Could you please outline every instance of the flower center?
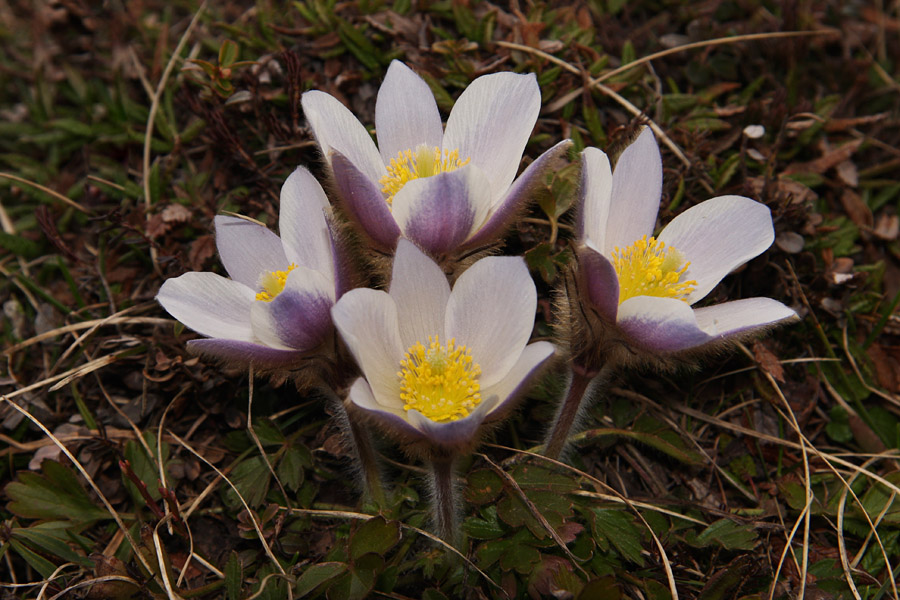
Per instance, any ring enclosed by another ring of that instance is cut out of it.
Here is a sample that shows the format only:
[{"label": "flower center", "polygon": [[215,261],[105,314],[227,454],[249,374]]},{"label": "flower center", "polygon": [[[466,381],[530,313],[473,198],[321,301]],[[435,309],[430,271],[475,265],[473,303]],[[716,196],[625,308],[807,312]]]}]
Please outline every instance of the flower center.
[{"label": "flower center", "polygon": [[259,280],[259,287],[262,289],[256,295],[256,300],[270,302],[282,292],[285,286],[288,274],[298,266],[292,263],[285,271],[273,271],[264,273]]},{"label": "flower center", "polygon": [[412,150],[400,151],[396,158],[391,159],[390,164],[386,167],[387,173],[378,181],[382,186],[382,192],[387,194],[386,202],[391,206],[395,194],[409,181],[455,170],[469,163],[470,159],[459,160],[459,150],[443,150],[436,147],[430,148],[423,144]]},{"label": "flower center", "polygon": [[418,341],[409,348],[400,364],[401,395],[405,410],[417,410],[434,422],[450,422],[466,417],[481,402],[479,378],[481,371],[480,366],[474,362],[468,350],[464,345],[456,346],[454,338],[445,346],[440,344],[438,336],[430,337],[428,348]]},{"label": "flower center", "polygon": [[624,249],[616,247],[612,255],[613,264],[619,280],[619,303],[636,296],[648,296],[676,298],[685,302],[687,296],[694,291],[697,282],[693,280],[681,281],[682,277],[690,266],[690,262],[685,262],[683,254],[670,246],[666,247],[664,242],[660,242],[654,237],[644,237]]}]

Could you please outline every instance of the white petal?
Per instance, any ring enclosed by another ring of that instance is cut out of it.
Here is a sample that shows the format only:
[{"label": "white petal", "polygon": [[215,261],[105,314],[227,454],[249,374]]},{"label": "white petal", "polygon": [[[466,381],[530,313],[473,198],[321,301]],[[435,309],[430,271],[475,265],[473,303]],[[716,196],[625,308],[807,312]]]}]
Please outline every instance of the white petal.
[{"label": "white petal", "polygon": [[370,289],[358,288],[345,293],[332,309],[332,317],[335,325],[360,367],[378,402],[387,406],[396,406],[400,399],[400,383],[397,374],[405,350],[402,346],[399,330],[397,308],[393,300],[387,293]]},{"label": "white petal", "polygon": [[353,384],[348,395],[349,399],[357,406],[367,411],[386,413],[401,420],[406,421],[406,411],[402,409],[403,402],[398,395],[395,405],[385,405],[378,402],[373,393],[369,384],[362,378],[358,378]]},{"label": "white petal", "polygon": [[299,266],[288,274],[283,291],[270,301],[254,301],[251,310],[251,322],[254,334],[261,342],[273,348],[285,350],[311,350],[320,344],[331,330],[330,310],[335,298],[333,279],[323,274],[303,266]]},{"label": "white petal", "polygon": [[510,404],[520,398],[539,370],[555,353],[555,348],[550,342],[540,341],[526,346],[508,374],[498,382],[486,388],[482,388],[482,397],[497,397],[497,404],[492,408],[491,413],[506,413],[512,408]]},{"label": "white petal", "polygon": [[428,337],[438,335],[444,344],[444,318],[446,307],[450,294],[450,288],[445,275],[439,266],[408,240],[401,239],[398,244],[394,259],[392,276],[389,293],[396,303],[398,313],[401,344],[403,348],[407,349],[418,341],[427,346]]},{"label": "white petal", "polygon": [[507,375],[515,363],[529,339],[533,328],[536,308],[536,289],[523,259],[519,257],[488,257],[478,261],[459,277],[451,293],[447,308],[445,329],[448,337],[455,339],[458,345],[466,345],[475,361],[482,368],[481,386],[491,386]]},{"label": "white petal", "polygon": [[578,224],[580,230],[578,234],[579,239],[590,241],[594,248],[603,249],[610,209],[613,176],[608,157],[605,153],[595,148],[589,147],[582,152],[582,196],[581,217]]},{"label": "white petal", "polygon": [[400,228],[406,236],[434,256],[452,253],[467,239],[484,224],[491,202],[489,183],[484,174],[473,164],[460,169],[410,181],[395,195],[393,203],[393,216]]},{"label": "white petal", "polygon": [[279,227],[288,262],[308,267],[334,278],[334,262],[332,250],[332,243],[325,216],[330,213],[330,205],[322,188],[309,171],[299,166],[286,180],[281,190]]},{"label": "white petal", "polygon": [[266,272],[286,269],[289,264],[279,237],[265,227],[241,218],[220,215],[215,217],[216,243],[221,261],[231,278],[253,289],[257,288],[259,278]]},{"label": "white petal", "polygon": [[797,319],[797,315],[792,309],[773,299],[759,297],[738,300],[693,310],[700,328],[711,336],[718,337],[725,337],[747,332],[756,329],[763,328],[787,319]]},{"label": "white petal", "polygon": [[325,157],[330,163],[330,151],[335,148],[346,157],[362,172],[376,183],[385,172],[384,165],[373,141],[364,127],[343,104],[327,93],[314,90],[303,94],[301,100],[302,108]]},{"label": "white petal", "polygon": [[725,275],[767,249],[775,239],[770,211],[765,205],[745,197],[735,196],[722,196],[705,201],[678,215],[660,234],[659,239],[682,253],[691,264],[682,280],[697,280],[696,290],[686,299],[692,304],[707,295]]},{"label": "white petal", "polygon": [[167,312],[193,330],[205,336],[246,341],[254,341],[250,322],[250,309],[255,296],[254,291],[239,282],[206,272],[190,272],[173,279],[166,280],[161,287],[156,298]]},{"label": "white petal", "polygon": [[606,256],[610,256],[616,247],[625,248],[645,235],[649,236],[653,233],[660,202],[662,185],[662,164],[659,149],[651,130],[646,127],[636,140],[626,148],[619,158],[614,168],[611,196],[611,203],[603,246],[598,246]]},{"label": "white petal", "polygon": [[619,305],[617,323],[620,328],[628,337],[630,343],[638,347],[658,352],[674,352],[700,346],[715,339],[699,328],[693,311],[688,304],[679,299],[644,296],[637,296],[626,300]]},{"label": "white petal", "polygon": [[540,107],[540,92],[534,74],[522,75],[506,72],[482,76],[473,81],[459,97],[449,116],[443,141],[443,150],[459,150],[460,159],[470,158],[490,179],[493,202],[497,202],[504,196],[518,169],[521,157],[537,118]]},{"label": "white petal", "polygon": [[401,152],[407,150],[415,150],[417,146],[423,144],[430,148],[440,148],[443,132],[442,123],[436,102],[426,82],[408,67],[395,59],[391,62],[377,96],[375,118],[378,147],[385,166]]}]

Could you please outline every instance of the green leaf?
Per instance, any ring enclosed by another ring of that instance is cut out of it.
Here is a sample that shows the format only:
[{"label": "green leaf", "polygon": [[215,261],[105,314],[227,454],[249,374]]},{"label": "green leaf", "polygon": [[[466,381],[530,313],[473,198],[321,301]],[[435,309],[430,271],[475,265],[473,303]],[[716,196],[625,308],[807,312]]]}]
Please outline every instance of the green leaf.
[{"label": "green leaf", "polygon": [[56,565],[41,556],[20,542],[14,539],[10,539],[9,542],[13,550],[17,553],[33,568],[40,573],[42,577],[47,578],[56,570]]},{"label": "green leaf", "polygon": [[224,568],[226,593],[228,600],[240,600],[243,577],[243,571],[242,566],[236,551],[232,550],[228,560]]},{"label": "green leaf", "polygon": [[704,531],[697,535],[693,545],[700,547],[705,547],[718,544],[729,550],[752,550],[756,545],[757,535],[751,526],[739,524],[727,519],[720,519],[707,527]]},{"label": "green leaf", "polygon": [[495,471],[488,469],[482,469],[471,472],[467,477],[467,485],[465,491],[465,496],[467,501],[473,504],[485,504],[493,501],[499,496],[503,489],[503,480]]},{"label": "green leaf", "polygon": [[228,68],[237,60],[239,53],[239,45],[231,39],[225,39],[220,47],[218,58],[219,66],[223,68]]},{"label": "green leaf", "polygon": [[41,247],[38,243],[23,237],[5,232],[0,231],[0,246],[13,254],[27,258],[34,258],[41,254]]},{"label": "green leaf", "polygon": [[522,543],[512,544],[507,552],[504,552],[500,558],[500,566],[505,570],[514,570],[523,575],[531,573],[540,561],[541,556],[539,550],[532,546]]},{"label": "green leaf", "polygon": [[604,538],[607,543],[612,545],[625,559],[642,566],[644,561],[641,555],[641,530],[634,524],[631,516],[621,510],[609,509],[591,509],[594,517],[593,522],[595,536]]},{"label": "green leaf", "polygon": [[[237,465],[228,476],[234,486],[250,507],[254,508],[262,504],[269,489],[271,474],[262,456],[255,456],[244,461]],[[232,507],[237,507],[241,505],[235,490],[229,487],[225,493],[225,502]]]},{"label": "green leaf", "polygon": [[321,585],[332,580],[346,572],[348,568],[346,564],[339,562],[325,562],[310,566],[300,577],[297,582],[295,589],[295,593],[297,597],[304,597],[312,592]]},{"label": "green leaf", "polygon": [[328,600],[361,600],[367,597],[372,590],[378,573],[383,567],[383,558],[377,554],[371,553],[363,556],[351,567],[349,572],[343,575],[330,585],[327,594]]},{"label": "green leaf", "polygon": [[73,562],[88,567],[93,566],[93,561],[77,553],[61,538],[53,533],[64,535],[64,530],[49,530],[38,525],[28,528],[13,528],[11,533],[12,537],[26,543],[30,546],[56,556],[68,562]]},{"label": "green leaf", "polygon": [[41,465],[42,475],[28,472],[20,472],[18,480],[8,484],[4,490],[11,500],[6,509],[23,518],[35,519],[66,520],[79,523],[86,523],[109,517],[107,511],[95,505],[71,470],[56,461],[44,460]]},{"label": "green leaf", "polygon": [[462,527],[464,532],[471,537],[478,539],[495,539],[503,536],[506,530],[499,522],[497,518],[497,510],[495,506],[487,506],[482,512],[484,518],[472,517],[468,519],[464,522]]},{"label": "green leaf", "polygon": [[309,450],[301,444],[297,444],[286,449],[277,468],[277,472],[280,479],[291,491],[296,492],[304,481],[305,477],[304,468],[311,466]]},{"label": "green leaf", "polygon": [[381,515],[364,522],[352,535],[350,543],[350,551],[351,559],[355,561],[361,556],[372,553],[382,556],[400,540],[400,528],[396,522],[388,522]]}]

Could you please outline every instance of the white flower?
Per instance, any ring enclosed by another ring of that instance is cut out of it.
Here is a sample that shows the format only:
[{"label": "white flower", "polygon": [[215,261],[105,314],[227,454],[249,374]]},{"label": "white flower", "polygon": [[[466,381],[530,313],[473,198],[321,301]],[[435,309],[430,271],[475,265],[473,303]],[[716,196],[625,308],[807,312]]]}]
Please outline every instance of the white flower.
[{"label": "white flower", "polygon": [[480,247],[498,238],[548,172],[564,154],[571,142],[561,142],[539,157],[514,181],[521,157],[540,110],[540,93],[534,74],[495,73],[476,78],[460,96],[450,114],[444,131],[435,100],[426,82],[401,62],[393,61],[377,96],[375,119],[378,148],[365,129],[345,106],[328,94],[317,91],[306,92],[302,98],[303,109],[325,158],[333,169],[335,181],[348,212],[376,248],[391,253],[402,234],[436,257],[456,251]]},{"label": "white flower", "polygon": [[250,363],[265,368],[289,367],[323,342],[332,332],[330,310],[336,298],[336,272],[333,243],[326,219],[330,207],[323,190],[308,171],[299,167],[286,181],[281,190],[280,237],[263,226],[238,217],[216,216],[215,221],[217,249],[230,279],[208,272],[190,272],[164,282],[156,298],[173,317],[209,339],[188,341],[189,348],[233,362]]},{"label": "white flower", "polygon": [[627,345],[662,354],[687,350],[771,326],[782,321],[797,318],[794,310],[771,298],[748,298],[692,310],[691,306],[706,296],[726,274],[768,249],[775,237],[769,208],[759,202],[741,196],[722,196],[700,203],[677,216],[657,237],[652,237],[661,196],[662,168],[659,150],[651,131],[647,129],[623,152],[612,173],[607,156],[595,147],[583,151],[582,213],[578,225],[581,295],[606,323],[614,323]]},{"label": "white flower", "polygon": [[441,268],[411,243],[401,239],[396,252],[389,292],[358,288],[345,294],[332,309],[333,322],[361,368],[362,375],[350,388],[349,400],[386,429],[411,443],[432,450],[454,451],[474,446],[481,425],[504,417],[541,366],[555,353],[552,343],[542,341],[527,345],[533,326],[536,307],[536,288],[521,257],[487,257],[463,272],[452,291]]}]

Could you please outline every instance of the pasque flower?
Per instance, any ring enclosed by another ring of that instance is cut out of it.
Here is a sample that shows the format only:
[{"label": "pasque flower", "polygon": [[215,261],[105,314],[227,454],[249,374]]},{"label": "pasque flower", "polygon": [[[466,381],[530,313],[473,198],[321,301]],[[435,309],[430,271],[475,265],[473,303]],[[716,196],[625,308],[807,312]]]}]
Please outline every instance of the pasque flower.
[{"label": "pasque flower", "polygon": [[756,331],[797,316],[794,311],[776,300],[761,297],[737,300],[695,309],[690,307],[705,297],[726,274],[768,249],[774,238],[771,214],[765,205],[745,197],[731,195],[712,198],[681,213],[657,235],[653,235],[662,187],[662,166],[658,146],[650,129],[646,129],[621,155],[613,172],[606,154],[592,147],[583,152],[582,212],[578,222],[578,257],[582,299],[615,334],[610,336],[630,349],[661,355],[695,349]]},{"label": "pasque flower", "polygon": [[332,309],[334,323],[363,373],[351,386],[348,399],[356,414],[362,413],[399,441],[407,452],[425,458],[431,470],[434,519],[438,534],[451,543],[458,535],[456,524],[457,500],[453,474],[457,457],[475,447],[484,424],[497,421],[508,414],[537,372],[554,355],[554,345],[541,341],[529,344],[536,308],[536,288],[521,257],[487,257],[476,262],[457,279],[452,291],[441,268],[408,240],[398,240],[389,292],[355,288],[344,295]]},{"label": "pasque flower", "polygon": [[406,448],[417,454],[456,453],[473,447],[482,424],[505,417],[539,368],[554,354],[554,345],[544,341],[528,344],[534,322],[536,306],[536,288],[521,257],[486,257],[475,263],[458,278],[452,290],[439,266],[407,240],[400,240],[395,256],[389,292],[361,288],[349,291],[332,308],[333,321],[363,373],[351,386],[348,397],[354,406],[404,442]]},{"label": "pasque flower", "polygon": [[332,332],[330,310],[338,295],[334,242],[327,222],[330,206],[321,187],[307,170],[299,167],[283,184],[280,199],[280,237],[261,224],[236,217],[218,215],[215,219],[216,242],[220,257],[230,278],[207,272],[190,272],[165,281],[156,298],[173,317],[207,338],[188,342],[189,347],[199,352],[230,361],[266,368],[288,368],[320,345]]},{"label": "pasque flower", "polygon": [[534,74],[495,73],[476,78],[460,96],[450,113],[445,130],[434,98],[426,82],[401,62],[393,61],[377,96],[375,118],[378,148],[360,122],[335,98],[318,90],[304,93],[302,107],[324,156],[332,168],[336,184],[349,216],[357,222],[373,246],[383,252],[392,253],[401,234],[417,244],[435,258],[488,245],[498,237],[533,193],[534,188],[563,155],[571,142],[561,142],[540,156],[515,180],[515,175],[540,108],[540,93]]},{"label": "pasque flower", "polygon": [[767,206],[742,196],[722,196],[705,201],[681,213],[657,235],[653,236],[662,189],[662,164],[658,146],[652,132],[647,128],[623,151],[613,172],[606,154],[592,147],[582,153],[581,211],[577,223],[577,273],[568,298],[574,320],[570,337],[572,357],[569,387],[548,434],[544,453],[552,458],[561,455],[586,396],[591,395],[591,388],[605,383],[613,369],[628,362],[660,364],[668,358],[709,348],[797,317],[793,310],[771,298],[748,298],[695,309],[691,306],[705,297],[728,273],[769,248],[774,238],[771,214]]}]

